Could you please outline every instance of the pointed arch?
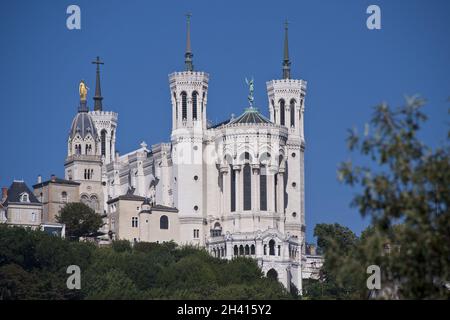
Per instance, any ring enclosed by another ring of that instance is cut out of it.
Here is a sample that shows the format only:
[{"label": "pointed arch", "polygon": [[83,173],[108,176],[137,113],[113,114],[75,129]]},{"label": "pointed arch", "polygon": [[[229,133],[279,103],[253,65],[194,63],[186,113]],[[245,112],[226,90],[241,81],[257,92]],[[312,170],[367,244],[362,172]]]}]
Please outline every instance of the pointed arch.
[{"label": "pointed arch", "polygon": [[181,91],[182,108],[182,120],[186,120],[187,118],[187,94],[184,90],[182,93]]},{"label": "pointed arch", "polygon": [[285,125],[285,101],[284,99],[280,99],[279,101],[280,107],[280,123],[281,125]]},{"label": "pointed arch", "polygon": [[198,114],[197,116],[198,111],[197,113],[198,96],[198,92],[196,91],[195,90],[192,94],[192,118],[193,120],[197,120]]},{"label": "pointed arch", "polygon": [[290,104],[290,125],[291,127],[295,127],[295,113],[296,101],[295,99],[291,99]]},{"label": "pointed arch", "polygon": [[101,138],[101,154],[102,156],[106,156],[106,137],[107,133],[105,129],[103,129],[100,134]]}]

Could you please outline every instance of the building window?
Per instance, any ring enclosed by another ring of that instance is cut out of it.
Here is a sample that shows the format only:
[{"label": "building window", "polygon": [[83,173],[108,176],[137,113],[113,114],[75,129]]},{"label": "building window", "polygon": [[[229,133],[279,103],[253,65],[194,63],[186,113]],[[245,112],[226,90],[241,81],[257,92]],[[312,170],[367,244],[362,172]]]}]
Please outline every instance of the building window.
[{"label": "building window", "polygon": [[251,202],[252,198],[251,191],[251,168],[249,163],[244,164],[243,175],[243,187],[244,195],[243,193],[244,199],[243,198],[244,203],[243,204],[244,210],[251,210]]},{"label": "building window", "polygon": [[31,215],[31,220],[32,222],[36,222],[36,216],[37,218],[36,213],[33,212]]},{"label": "building window", "polygon": [[234,256],[238,256],[238,247],[236,244],[234,247]]},{"label": "building window", "polygon": [[222,228],[219,222],[216,222],[213,229],[210,230],[211,237],[217,237],[222,235]]},{"label": "building window", "polygon": [[295,127],[295,104],[296,102],[293,98],[290,102],[290,125],[291,127]]},{"label": "building window", "polygon": [[167,216],[165,215],[164,215],[160,217],[160,229],[168,229],[169,227],[169,221]]},{"label": "building window", "polygon": [[250,248],[251,248],[250,251],[251,255],[255,255],[255,245],[252,244]]},{"label": "building window", "polygon": [[282,98],[280,101],[280,123],[281,125],[285,125],[285,102]]},{"label": "building window", "polygon": [[61,194],[61,202],[63,203],[67,203],[68,201],[68,197],[67,192],[63,191]]},{"label": "building window", "polygon": [[245,248],[245,255],[250,255],[250,249],[249,245],[246,245]]},{"label": "building window", "polygon": [[231,198],[231,212],[237,211],[236,210],[236,188],[235,184],[236,180],[236,174],[231,165],[230,164],[231,176]]},{"label": "building window", "polygon": [[197,102],[198,94],[195,90],[192,94],[192,109],[193,107],[192,114],[193,120],[197,120]]},{"label": "building window", "polygon": [[132,217],[132,226],[133,228],[137,228],[138,226],[138,217]]},{"label": "building window", "polygon": [[269,255],[273,255],[271,256],[275,255],[275,242],[273,239],[269,241]]},{"label": "building window", "polygon": [[29,197],[28,193],[23,193],[20,198],[20,202],[29,202]]},{"label": "building window", "polygon": [[96,195],[92,195],[90,199],[91,207],[94,211],[98,211],[99,209],[99,203],[98,199]]},{"label": "building window", "polygon": [[182,102],[182,120],[186,120],[187,118],[187,96],[186,92],[182,92],[181,94]]},{"label": "building window", "polygon": [[196,204],[194,207],[194,211],[198,211],[199,208]]},{"label": "building window", "polygon": [[263,211],[267,211],[267,181],[266,168],[265,166],[261,166],[260,185],[260,210]]},{"label": "building window", "polygon": [[104,156],[106,155],[106,130],[102,130],[101,133],[101,155]]},{"label": "building window", "polygon": [[193,235],[194,239],[198,239],[199,237],[199,229],[194,229],[193,231]]}]

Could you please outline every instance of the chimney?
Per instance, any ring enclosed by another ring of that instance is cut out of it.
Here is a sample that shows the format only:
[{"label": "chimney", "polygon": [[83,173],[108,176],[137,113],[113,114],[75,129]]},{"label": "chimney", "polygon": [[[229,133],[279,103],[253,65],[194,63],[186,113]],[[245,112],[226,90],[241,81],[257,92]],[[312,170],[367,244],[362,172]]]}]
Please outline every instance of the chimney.
[{"label": "chimney", "polygon": [[51,181],[54,182],[56,181],[56,177],[53,173],[51,176]]},{"label": "chimney", "polygon": [[7,196],[8,188],[6,187],[2,187],[2,196],[1,201],[2,203],[6,200]]},{"label": "chimney", "polygon": [[42,176],[40,175],[38,175],[37,179],[37,183],[42,183]]}]

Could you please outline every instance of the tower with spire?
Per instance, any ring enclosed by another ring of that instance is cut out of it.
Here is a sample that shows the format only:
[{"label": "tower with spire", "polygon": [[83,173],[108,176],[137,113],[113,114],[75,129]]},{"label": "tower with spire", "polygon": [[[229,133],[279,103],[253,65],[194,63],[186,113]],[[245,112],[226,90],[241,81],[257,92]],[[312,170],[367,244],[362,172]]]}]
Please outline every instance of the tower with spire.
[{"label": "tower with spire", "polygon": [[[172,131],[171,135],[172,147],[173,177],[174,182],[173,191],[174,206],[180,210],[180,237],[182,243],[202,244],[203,238],[203,219],[206,218],[205,195],[202,189],[205,175],[204,164],[202,160],[205,147],[204,141],[207,130],[207,123],[206,118],[209,75],[204,72],[194,70],[193,56],[191,44],[191,14],[186,14],[186,48],[184,56],[185,70],[170,74],[169,79],[172,107]],[[193,229],[199,230],[194,236]]]},{"label": "tower with spire", "polygon": [[304,244],[305,240],[305,219],[304,190],[304,153],[305,149],[304,128],[304,115],[306,88],[306,81],[299,79],[293,79],[291,76],[291,63],[289,55],[288,36],[288,21],[284,22],[284,38],[282,68],[282,79],[268,81],[266,84],[268,97],[270,117],[271,121],[288,129],[288,138],[286,144],[286,174],[287,178],[286,185],[286,193],[290,195],[285,200],[285,231],[297,236]]},{"label": "tower with spire", "polygon": [[102,162],[106,165],[112,162],[115,156],[116,131],[118,122],[118,114],[111,111],[103,111],[103,99],[101,87],[100,66],[105,64],[99,59],[101,58],[97,56],[95,60],[91,63],[96,65],[96,76],[95,93],[93,97],[94,103],[94,110],[90,112],[90,114],[93,120],[100,139],[100,154],[102,158]]},{"label": "tower with spire", "polygon": [[88,205],[98,213],[103,213],[104,207],[103,203],[104,195],[102,184],[102,165],[100,145],[100,138],[93,119],[90,112],[86,97],[88,89],[85,82],[82,80],[79,85],[80,100],[79,104],[78,111],[73,120],[69,134],[68,141],[67,157],[64,164],[65,168],[65,179],[77,182],[79,183],[80,201]]}]

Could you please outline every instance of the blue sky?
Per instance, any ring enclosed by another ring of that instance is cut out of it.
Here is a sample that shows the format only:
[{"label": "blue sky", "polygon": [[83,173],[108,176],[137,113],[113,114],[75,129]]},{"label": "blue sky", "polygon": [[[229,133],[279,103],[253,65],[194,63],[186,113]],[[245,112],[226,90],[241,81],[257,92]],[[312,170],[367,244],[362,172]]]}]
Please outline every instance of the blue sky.
[{"label": "blue sky", "polygon": [[[338,183],[335,171],[339,162],[350,158],[360,160],[347,152],[345,142],[347,129],[356,126],[362,127],[371,115],[371,107],[383,101],[396,105],[402,104],[404,95],[420,94],[429,101],[426,111],[430,118],[422,136],[424,141],[433,145],[443,141],[447,131],[450,87],[450,1],[311,0],[307,1],[210,1],[206,0],[174,1],[102,0],[92,1],[4,1],[0,13],[0,137],[1,145],[0,168],[0,186],[9,186],[13,179],[24,179],[31,187],[39,173],[46,179],[52,173],[62,177],[68,131],[78,103],[78,81],[84,78],[90,88],[95,88],[95,66],[90,63],[98,54],[105,62],[102,72],[102,87],[105,109],[119,112],[119,120],[117,149],[122,153],[134,150],[143,139],[149,144],[170,140],[171,110],[167,74],[183,69],[183,52],[185,44],[185,12],[192,12],[192,41],[195,69],[211,73],[208,100],[208,118],[214,122],[224,120],[232,113],[239,114],[246,105],[247,88],[243,79],[250,76],[255,77],[255,102],[264,114],[268,114],[265,82],[281,76],[283,22],[287,17],[290,22],[290,50],[293,77],[308,80],[305,119],[307,147],[306,152],[306,215],[308,239],[312,239],[314,225],[323,222],[339,222],[359,233],[367,224],[349,204],[355,191]],[[381,7],[382,29],[370,31],[366,26],[366,9],[372,3]],[[67,30],[66,25],[66,7],[75,3],[81,7],[81,30]]]}]

